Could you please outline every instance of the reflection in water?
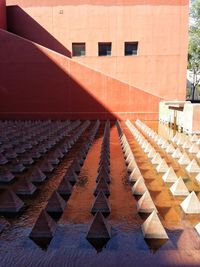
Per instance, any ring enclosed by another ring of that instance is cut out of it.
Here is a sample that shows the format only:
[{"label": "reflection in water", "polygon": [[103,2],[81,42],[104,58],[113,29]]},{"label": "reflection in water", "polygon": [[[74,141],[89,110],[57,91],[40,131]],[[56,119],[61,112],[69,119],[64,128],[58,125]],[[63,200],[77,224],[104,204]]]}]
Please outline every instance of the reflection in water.
[{"label": "reflection in water", "polygon": [[[97,250],[102,252],[97,254],[96,250],[85,238],[93,217],[90,212],[94,199],[93,192],[96,185],[97,172],[100,153],[100,148],[102,140],[103,123],[98,131],[98,135],[89,152],[79,175],[78,180],[68,201],[63,214],[59,221],[55,235],[51,241],[47,250],[41,250],[33,241],[28,238],[32,228],[41,211],[46,205],[47,201],[62,179],[68,167],[79,149],[88,136],[85,133],[76,146],[62,162],[54,173],[50,175],[45,183],[38,186],[38,192],[35,197],[24,200],[28,204],[28,209],[18,218],[8,218],[10,226],[0,235],[0,266],[39,266],[63,266],[103,266],[127,267],[138,266],[175,266],[175,263],[180,266],[195,266],[194,262],[200,262],[200,256],[197,249],[199,242],[199,238],[192,228],[194,224],[199,221],[199,216],[185,216],[179,206],[182,199],[176,198],[171,195],[169,189],[163,181],[161,175],[156,172],[146,155],[140,148],[124,124],[122,126],[127,137],[135,154],[136,160],[148,187],[152,198],[158,209],[160,214],[160,218],[168,233],[170,240],[165,243],[160,240],[152,242],[144,240],[141,229],[141,225],[145,219],[143,216],[138,214],[136,206],[137,200],[131,195],[131,186],[128,182],[128,177],[124,160],[119,141],[116,127],[111,128],[110,144],[111,154],[111,173],[112,181],[110,185],[110,196],[109,200],[111,207],[111,212],[108,218],[109,223],[113,226],[115,233],[109,241],[104,245],[102,251],[97,245]],[[189,189],[195,187],[195,191],[199,192],[199,186],[193,182],[193,178],[184,173],[183,168],[176,172],[187,179],[187,185]],[[169,128],[162,132],[162,136],[174,136]],[[157,130],[158,124],[154,122],[148,124],[155,130]],[[170,159],[170,164],[177,167],[176,162]],[[161,125],[158,130],[161,131]],[[150,253],[150,249],[154,254]]]}]

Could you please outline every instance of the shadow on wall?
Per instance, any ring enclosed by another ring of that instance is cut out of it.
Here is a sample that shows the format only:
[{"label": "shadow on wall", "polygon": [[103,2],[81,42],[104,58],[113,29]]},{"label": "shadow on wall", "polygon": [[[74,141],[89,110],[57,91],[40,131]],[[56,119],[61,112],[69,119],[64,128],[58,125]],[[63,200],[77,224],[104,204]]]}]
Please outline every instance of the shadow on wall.
[{"label": "shadow on wall", "polygon": [[19,6],[15,5],[16,6],[8,6],[7,9],[7,30],[20,36],[30,40],[46,47],[59,53],[68,57],[71,57],[71,52],[56,39],[38,23],[21,8]]},{"label": "shadow on wall", "polygon": [[49,118],[54,119],[114,119],[118,118],[123,119],[130,118],[128,119],[154,120],[158,118],[158,105],[161,98],[153,95],[110,77],[104,74],[89,68],[53,51],[4,30],[0,30],[0,67],[1,71],[0,86],[0,118],[23,119],[45,119]]},{"label": "shadow on wall", "polygon": [[[102,104],[86,88],[70,76],[70,73],[79,72],[75,63],[66,61],[66,58],[55,53],[17,36],[0,29],[0,67],[1,71],[0,88],[0,118],[13,119],[49,119],[47,118],[56,119],[94,119],[98,118],[103,119],[116,119],[116,117]],[[103,92],[103,85],[102,88],[96,88],[97,92],[97,96],[101,96]],[[91,76],[86,76],[85,79],[94,79],[96,78],[88,73]],[[93,90],[95,90],[93,85]]]}]

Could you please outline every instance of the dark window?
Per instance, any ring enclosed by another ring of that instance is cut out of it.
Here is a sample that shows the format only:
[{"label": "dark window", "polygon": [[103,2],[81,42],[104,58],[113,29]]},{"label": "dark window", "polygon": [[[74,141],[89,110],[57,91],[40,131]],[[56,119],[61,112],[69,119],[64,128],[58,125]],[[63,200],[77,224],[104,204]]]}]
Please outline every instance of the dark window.
[{"label": "dark window", "polygon": [[85,56],[86,52],[85,54],[85,45],[86,47],[85,43],[72,43],[72,56]]},{"label": "dark window", "polygon": [[112,44],[113,43],[109,43],[105,42],[107,43],[98,43],[98,55],[101,56],[111,56]]},{"label": "dark window", "polygon": [[138,42],[125,42],[125,56],[133,55],[137,55],[138,49]]}]

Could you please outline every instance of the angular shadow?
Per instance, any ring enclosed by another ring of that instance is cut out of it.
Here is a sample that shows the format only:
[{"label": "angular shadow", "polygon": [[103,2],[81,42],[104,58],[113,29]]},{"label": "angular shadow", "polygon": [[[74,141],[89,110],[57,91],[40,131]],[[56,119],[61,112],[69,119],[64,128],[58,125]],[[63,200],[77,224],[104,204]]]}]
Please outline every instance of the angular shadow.
[{"label": "angular shadow", "polygon": [[3,119],[15,118],[16,119],[73,119],[94,119],[98,118],[102,120],[111,119],[115,120],[117,118],[100,102],[104,95],[105,88],[101,87],[103,80],[103,76],[69,59],[17,36],[4,30],[0,30],[0,59],[1,78],[0,85],[0,114]]},{"label": "angular shadow", "polygon": [[13,5],[15,6],[8,6],[7,9],[7,30],[22,37],[37,43],[61,54],[68,57],[71,57],[71,52],[54,37],[47,31],[36,21],[21,8],[17,5]]}]

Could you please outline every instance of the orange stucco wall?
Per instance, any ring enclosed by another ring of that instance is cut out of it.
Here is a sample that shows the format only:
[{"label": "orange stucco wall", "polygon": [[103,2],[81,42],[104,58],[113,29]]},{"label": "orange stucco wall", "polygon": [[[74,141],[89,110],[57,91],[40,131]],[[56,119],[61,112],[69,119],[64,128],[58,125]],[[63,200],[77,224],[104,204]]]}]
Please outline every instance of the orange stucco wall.
[{"label": "orange stucco wall", "polygon": [[[181,100],[185,99],[186,89],[187,43],[188,33],[188,0],[117,0],[42,0],[38,1],[32,0],[7,0],[7,5],[18,5],[18,7],[10,7],[8,10],[8,19],[9,29],[18,34],[34,41],[55,50],[65,55],[70,56],[72,42],[86,42],[86,51],[88,56],[74,59],[103,72],[139,88],[143,89],[167,99],[177,99]],[[97,57],[97,42],[107,41],[112,42],[112,57]],[[124,57],[124,41],[139,41],[139,52],[137,56],[133,56]],[[27,23],[23,23],[24,18]]]},{"label": "orange stucco wall", "polygon": [[5,0],[0,0],[0,28],[6,29],[6,4]]},{"label": "orange stucco wall", "polygon": [[40,119],[55,118],[64,119],[68,118],[73,119],[113,119],[115,118],[124,119],[128,118],[153,119],[158,119],[158,104],[161,99],[155,96],[112,78],[79,63],[67,57],[48,49],[27,40],[4,30],[0,30],[0,67],[1,71],[0,88],[0,118],[25,119]]}]

